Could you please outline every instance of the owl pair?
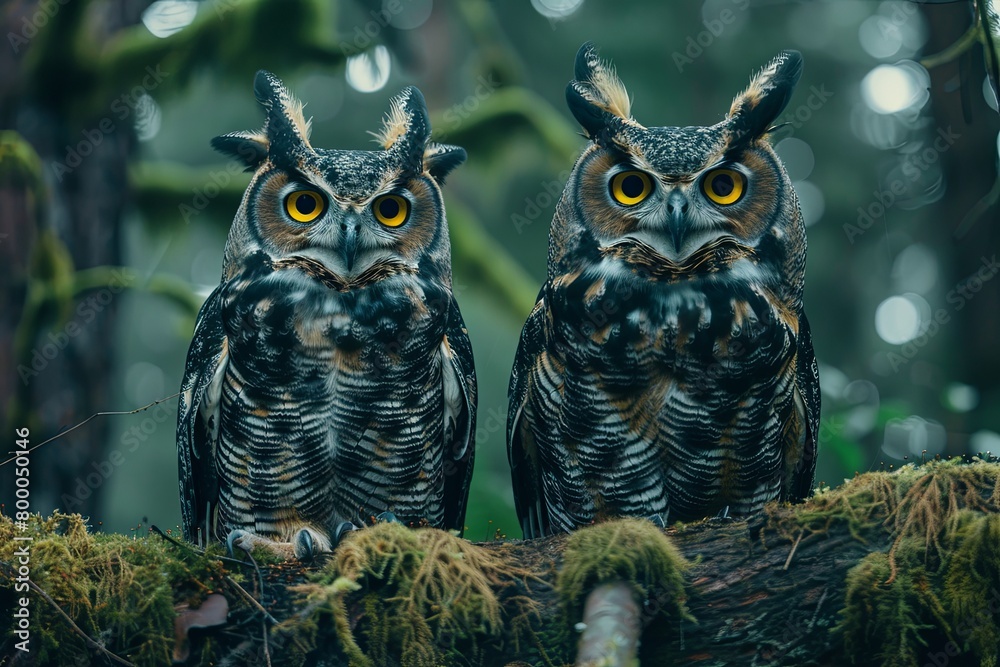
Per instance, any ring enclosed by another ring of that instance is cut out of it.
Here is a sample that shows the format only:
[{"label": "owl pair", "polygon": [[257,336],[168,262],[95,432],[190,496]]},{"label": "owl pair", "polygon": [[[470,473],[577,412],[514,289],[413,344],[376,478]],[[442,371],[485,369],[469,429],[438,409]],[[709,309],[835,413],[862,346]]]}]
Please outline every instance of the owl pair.
[{"label": "owl pair", "polygon": [[[800,55],[785,51],[754,78],[722,122],[707,128],[645,128],[631,117],[629,96],[614,73],[588,44],[577,55],[576,78],[566,90],[570,109],[591,140],[568,180],[551,227],[548,276],[522,334],[511,382],[507,440],[516,504],[525,537],[543,536],[618,515],[687,519],[725,512],[748,515],[772,499],[803,497],[812,485],[819,403],[816,367],[801,301],[805,253],[804,228],[793,189],[766,138],[802,71]],[[262,130],[218,136],[212,146],[243,161],[253,176],[226,242],[222,280],[199,314],[183,382],[177,431],[184,535],[194,541],[226,540],[230,548],[260,546],[301,559],[331,549],[346,532],[380,519],[462,531],[473,465],[477,390],[471,345],[451,287],[450,245],[440,187],[448,173],[466,158],[462,148],[434,143],[422,94],[411,86],[393,100],[373,152],[313,148],[301,105],[272,74],[260,72],[253,89],[267,116]]]}]

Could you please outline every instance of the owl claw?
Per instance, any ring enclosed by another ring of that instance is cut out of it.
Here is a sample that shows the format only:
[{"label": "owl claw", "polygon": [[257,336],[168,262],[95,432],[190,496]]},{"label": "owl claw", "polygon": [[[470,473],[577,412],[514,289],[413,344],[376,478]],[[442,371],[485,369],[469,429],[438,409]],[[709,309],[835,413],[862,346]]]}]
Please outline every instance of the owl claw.
[{"label": "owl claw", "polygon": [[729,520],[733,520],[733,517],[730,516],[730,508],[727,504],[714,518],[714,520],[724,521]]},{"label": "owl claw", "polygon": [[657,513],[647,517],[647,521],[648,520],[653,523],[657,527],[662,529],[666,527],[666,524],[662,515]]},{"label": "owl claw", "polygon": [[226,542],[227,550],[230,556],[235,556],[237,547],[240,551],[250,554],[255,547],[260,547],[286,560],[290,560],[294,555],[294,549],[290,543],[278,542],[272,540],[241,529],[234,529],[227,535]]},{"label": "owl claw", "polygon": [[393,512],[389,511],[385,511],[377,515],[375,518],[376,523],[395,523],[402,524]]},{"label": "owl claw", "polygon": [[292,542],[280,542],[240,529],[236,529],[227,534],[226,545],[229,555],[233,557],[237,550],[250,554],[255,547],[259,547],[285,560],[296,558],[300,560],[308,560],[320,553],[332,551],[329,540],[325,535],[309,528],[302,528],[295,535]]},{"label": "owl claw", "polygon": [[345,521],[340,524],[337,528],[335,534],[335,540],[338,545],[340,542],[347,533],[355,530],[359,530],[357,526],[350,522]]},{"label": "owl claw", "polygon": [[227,553],[229,557],[235,557],[235,551],[234,547],[238,547],[242,550],[250,551],[242,546],[242,539],[250,535],[245,531],[237,529],[229,532],[226,539],[226,543]]},{"label": "owl claw", "polygon": [[295,556],[300,560],[304,561],[313,559],[318,554],[332,551],[329,539],[323,534],[308,528],[302,528],[296,534],[294,538],[294,548]]}]

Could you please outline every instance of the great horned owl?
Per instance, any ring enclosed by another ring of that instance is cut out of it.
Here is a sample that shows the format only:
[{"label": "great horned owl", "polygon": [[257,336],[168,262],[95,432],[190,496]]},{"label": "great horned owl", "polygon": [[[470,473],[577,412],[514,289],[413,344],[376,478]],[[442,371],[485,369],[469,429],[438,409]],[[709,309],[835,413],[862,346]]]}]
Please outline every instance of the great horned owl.
[{"label": "great horned owl", "polygon": [[767,136],[786,105],[802,71],[801,54],[786,50],[769,63],[734,100],[724,120],[708,127],[644,127],[631,117],[629,95],[613,71],[587,43],[576,56],[575,80],[566,88],[568,106],[590,140],[568,179],[551,224],[547,279],[522,333],[509,388],[508,447],[517,510],[526,538],[547,535],[618,515],[685,521],[727,512],[748,516],[773,499],[799,499],[810,493],[815,463],[820,399],[817,367],[802,301],[806,248],[805,230],[794,189]]},{"label": "great horned owl", "polygon": [[253,175],[232,225],[224,253],[222,280],[200,310],[183,381],[177,433],[184,535],[191,541],[222,539],[246,549],[260,544],[284,555],[304,557],[331,549],[342,533],[388,512],[401,522],[462,530],[473,463],[477,385],[469,339],[451,287],[450,242],[440,187],[446,175],[466,158],[462,148],[429,142],[430,126],[422,93],[410,86],[394,99],[379,135],[379,150],[331,150],[312,147],[301,105],[271,73],[259,72],[253,90],[267,117],[262,131],[227,134],[213,139],[213,147],[242,161]]}]

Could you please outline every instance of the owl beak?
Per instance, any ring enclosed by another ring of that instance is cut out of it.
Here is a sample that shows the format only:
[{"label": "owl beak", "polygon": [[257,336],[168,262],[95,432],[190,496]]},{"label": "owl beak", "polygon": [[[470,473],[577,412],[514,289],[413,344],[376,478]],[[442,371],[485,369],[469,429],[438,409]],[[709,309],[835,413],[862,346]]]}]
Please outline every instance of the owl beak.
[{"label": "owl beak", "polygon": [[667,209],[671,240],[675,250],[679,253],[681,249],[690,226],[687,217],[687,213],[689,209],[689,203],[686,196],[681,192],[677,190],[671,192],[667,199]]},{"label": "owl beak", "polygon": [[356,257],[358,244],[358,225],[357,221],[351,220],[341,222],[341,241],[340,245],[341,257],[347,270],[352,272]]}]

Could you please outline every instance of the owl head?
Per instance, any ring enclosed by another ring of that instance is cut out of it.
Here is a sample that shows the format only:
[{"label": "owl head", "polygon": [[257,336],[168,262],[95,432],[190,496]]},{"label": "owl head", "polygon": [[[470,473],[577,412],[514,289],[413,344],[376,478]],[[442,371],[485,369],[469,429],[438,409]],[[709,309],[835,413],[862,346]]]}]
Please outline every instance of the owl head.
[{"label": "owl head", "polygon": [[310,144],[310,122],[303,117],[303,106],[272,73],[261,71],[255,77],[254,92],[267,117],[260,131],[224,134],[211,140],[214,148],[243,162],[253,174],[225,245],[224,277],[233,277],[246,257],[262,252],[273,261],[306,262],[318,272],[346,280],[382,265],[403,266],[450,284],[450,248],[440,187],[448,173],[466,159],[462,148],[430,142],[431,129],[423,96],[416,87],[408,87],[395,97],[376,137],[380,145],[377,150],[337,150],[317,148]]},{"label": "owl head", "polygon": [[646,127],[632,117],[630,96],[610,65],[600,60],[592,44],[582,46],[575,62],[575,78],[566,89],[567,105],[591,142],[570,175],[553,223],[550,246],[550,279],[578,271],[582,264],[597,264],[607,257],[608,249],[631,245],[642,247],[653,262],[678,269],[695,265],[703,269],[717,254],[708,250],[730,245],[765,271],[767,266],[793,282],[801,278],[805,234],[794,190],[768,139],[773,124],[788,102],[802,71],[802,56],[796,51],[783,51],[752,78],[748,87],[736,96],[723,120],[712,125],[689,127]]}]

